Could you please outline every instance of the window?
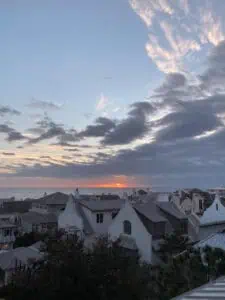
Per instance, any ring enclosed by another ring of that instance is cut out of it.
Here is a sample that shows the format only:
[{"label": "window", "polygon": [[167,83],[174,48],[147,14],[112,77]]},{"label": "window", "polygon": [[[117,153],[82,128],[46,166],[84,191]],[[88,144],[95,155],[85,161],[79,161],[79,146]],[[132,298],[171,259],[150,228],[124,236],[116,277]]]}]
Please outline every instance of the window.
[{"label": "window", "polygon": [[103,223],[103,215],[104,217],[103,213],[98,213],[96,216],[96,222],[99,223]]},{"label": "window", "polygon": [[112,219],[114,219],[118,213],[117,212],[113,212],[112,215]]},{"label": "window", "polygon": [[201,200],[199,200],[199,209],[202,210],[203,208],[203,201]]},{"label": "window", "polygon": [[126,220],[123,222],[124,232],[126,234],[131,235],[131,222]]}]

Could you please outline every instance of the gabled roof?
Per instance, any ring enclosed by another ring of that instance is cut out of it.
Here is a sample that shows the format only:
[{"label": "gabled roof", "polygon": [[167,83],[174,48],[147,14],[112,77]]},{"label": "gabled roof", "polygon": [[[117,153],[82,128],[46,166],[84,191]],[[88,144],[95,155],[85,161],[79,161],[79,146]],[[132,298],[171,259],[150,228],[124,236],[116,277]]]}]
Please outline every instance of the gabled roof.
[{"label": "gabled roof", "polygon": [[57,192],[45,196],[38,199],[32,200],[33,203],[40,203],[48,205],[65,205],[67,202],[69,198],[69,195],[64,193],[58,192]]},{"label": "gabled roof", "polygon": [[207,246],[213,248],[217,248],[221,249],[225,251],[225,232],[217,232],[219,233],[215,233],[206,238],[207,239],[202,240],[194,245],[195,248],[203,248]]},{"label": "gabled roof", "polygon": [[160,209],[174,217],[181,220],[183,219],[187,219],[187,217],[180,211],[179,210],[174,204],[175,203],[169,202],[157,202],[157,205]]},{"label": "gabled roof", "polygon": [[67,201],[65,210],[59,215],[58,220],[58,227],[65,230],[69,230],[69,228],[75,228],[78,230],[83,230],[85,234],[92,234],[94,231],[83,210],[83,208],[79,200],[79,196],[78,194],[76,198],[71,194],[69,197],[68,201]]},{"label": "gabled roof", "polygon": [[143,215],[148,219],[153,222],[166,222],[167,220],[167,219],[163,217],[160,213],[158,208],[156,204],[154,203],[148,202],[150,203],[140,204],[136,204],[133,206],[135,210],[142,214]]},{"label": "gabled roof", "polygon": [[49,213],[43,214],[31,211],[30,212],[24,213],[21,217],[24,222],[36,225],[41,224],[53,223],[57,223],[57,216],[55,214]]},{"label": "gabled roof", "polygon": [[225,277],[221,277],[216,280],[208,283],[204,285],[179,296],[172,299],[170,300],[198,300],[202,299],[207,300],[220,300],[225,299]]},{"label": "gabled roof", "polygon": [[80,203],[83,206],[91,210],[92,211],[108,211],[119,210],[122,206],[124,202],[124,200],[120,199],[116,200],[81,200]]},{"label": "gabled roof", "polygon": [[225,223],[225,208],[221,202],[219,196],[217,195],[211,206],[208,207],[200,219],[200,225],[203,226],[211,225],[221,223]]},{"label": "gabled roof", "polygon": [[0,208],[0,214],[6,214],[19,213],[23,213],[28,212],[32,205],[33,204],[29,201],[9,201],[11,202],[6,202],[3,204],[3,208]]}]

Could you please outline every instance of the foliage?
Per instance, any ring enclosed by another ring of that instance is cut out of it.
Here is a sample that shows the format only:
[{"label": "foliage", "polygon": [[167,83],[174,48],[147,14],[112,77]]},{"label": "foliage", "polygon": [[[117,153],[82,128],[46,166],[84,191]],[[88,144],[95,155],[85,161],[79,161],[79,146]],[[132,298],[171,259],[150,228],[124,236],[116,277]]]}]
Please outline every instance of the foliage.
[{"label": "foliage", "polygon": [[138,257],[130,257],[121,249],[117,243],[109,243],[107,239],[102,239],[95,245],[93,250],[86,250],[81,241],[77,238],[70,240],[55,239],[49,238],[46,249],[48,254],[43,262],[37,263],[30,268],[25,270],[19,270],[14,275],[11,283],[3,290],[1,295],[8,299],[32,300],[47,299],[49,300],[58,298],[69,299],[105,299],[109,300],[114,299],[145,299],[149,292],[149,282],[150,266],[141,264]]},{"label": "foliage", "polygon": [[188,249],[189,245],[189,241],[188,237],[182,234],[181,232],[177,231],[169,235],[166,235],[163,240],[160,244],[160,248],[159,252],[162,260],[167,263],[172,257],[173,256],[184,251]]},{"label": "foliage", "polygon": [[28,247],[37,242],[38,241],[44,241],[47,236],[48,235],[36,232],[29,232],[31,233],[26,233],[22,235],[19,235],[17,236],[13,246],[13,248],[22,247]]},{"label": "foliage", "polygon": [[[161,247],[165,252],[164,256],[168,258],[166,263],[160,266],[152,266],[141,263],[140,257],[136,255],[132,256],[128,255],[126,251],[119,246],[119,241],[115,242],[111,242],[106,238],[100,238],[91,250],[84,247],[83,243],[77,236],[72,239],[63,239],[60,232],[58,235],[48,238],[45,249],[47,254],[43,261],[33,264],[30,268],[18,270],[12,277],[12,282],[0,291],[0,297],[11,300],[17,299],[26,300],[37,300],[46,299],[50,300],[58,298],[73,299],[86,299],[113,300],[117,299],[152,300],[168,300],[187,291],[202,285],[209,281],[225,274],[225,252],[219,249],[212,249],[208,247],[200,251],[190,247],[186,238],[177,233],[167,237],[165,242]],[[178,252],[182,252],[179,255],[173,255]]]}]

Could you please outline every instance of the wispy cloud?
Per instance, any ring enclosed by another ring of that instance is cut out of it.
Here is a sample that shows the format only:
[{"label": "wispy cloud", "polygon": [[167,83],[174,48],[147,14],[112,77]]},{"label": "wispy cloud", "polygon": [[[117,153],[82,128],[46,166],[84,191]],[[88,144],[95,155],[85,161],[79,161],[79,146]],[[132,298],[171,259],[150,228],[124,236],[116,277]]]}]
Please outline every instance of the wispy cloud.
[{"label": "wispy cloud", "polygon": [[[143,20],[149,31],[148,38],[149,38],[145,46],[148,55],[161,72],[167,73],[174,72],[191,71],[190,66],[191,59],[193,60],[193,54],[202,50],[203,46],[207,44],[217,46],[225,37],[224,30],[220,18],[215,16],[213,9],[213,1],[202,0],[200,8],[196,3],[196,8],[192,8],[188,0],[167,0],[163,1],[157,0],[130,0],[129,2],[131,7],[139,16]],[[208,5],[209,2],[211,6]]]},{"label": "wispy cloud", "polygon": [[174,11],[168,0],[130,0],[129,2],[132,8],[141,18],[146,25],[146,26],[150,27],[151,26],[153,22],[153,18],[154,18],[157,12],[162,12],[166,14],[171,15],[175,12]]},{"label": "wispy cloud", "polygon": [[33,98],[27,106],[31,108],[45,110],[59,110],[62,106],[62,104],[55,103],[50,101],[36,100],[38,99]]},{"label": "wispy cloud", "polygon": [[1,106],[0,104],[0,115],[1,117],[7,115],[7,114],[14,115],[20,115],[21,113],[17,110],[8,106]]},{"label": "wispy cloud", "polygon": [[201,15],[200,21],[201,19],[200,38],[202,43],[210,43],[216,46],[222,41],[225,39],[225,36],[223,31],[222,26],[221,20],[217,17],[213,16],[213,12],[210,10],[203,9],[205,10],[201,10],[200,16]]}]

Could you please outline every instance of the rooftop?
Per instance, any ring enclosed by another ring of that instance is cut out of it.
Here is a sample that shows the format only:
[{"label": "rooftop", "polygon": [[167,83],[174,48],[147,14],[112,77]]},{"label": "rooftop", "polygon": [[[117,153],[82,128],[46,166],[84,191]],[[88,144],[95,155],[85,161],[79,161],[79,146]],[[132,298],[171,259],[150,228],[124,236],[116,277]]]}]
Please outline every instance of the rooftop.
[{"label": "rooftop", "polygon": [[69,195],[64,193],[58,192],[52,194],[46,195],[38,199],[32,200],[32,202],[36,202],[48,205],[65,205],[67,202],[69,198]]},{"label": "rooftop", "polygon": [[216,280],[208,283],[200,287],[172,299],[170,300],[201,300],[199,299],[206,300],[220,300],[225,299],[225,277],[221,277]]},{"label": "rooftop", "polygon": [[81,200],[80,203],[82,206],[86,207],[92,211],[108,211],[119,210],[123,204],[124,202],[124,200],[120,199],[116,200]]},{"label": "rooftop", "polygon": [[225,251],[225,232],[221,232],[213,234],[206,238],[207,239],[202,240],[196,244],[195,245],[194,247],[197,248],[203,248],[208,246],[209,247],[213,248],[217,248],[221,249]]},{"label": "rooftop", "polygon": [[30,212],[24,213],[21,218],[22,218],[23,221],[32,224],[40,224],[53,223],[57,223],[57,216],[54,214],[49,213],[47,214],[43,214],[31,211]]}]

